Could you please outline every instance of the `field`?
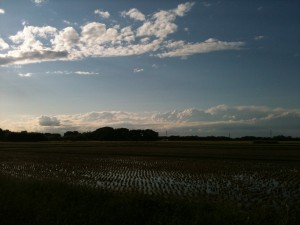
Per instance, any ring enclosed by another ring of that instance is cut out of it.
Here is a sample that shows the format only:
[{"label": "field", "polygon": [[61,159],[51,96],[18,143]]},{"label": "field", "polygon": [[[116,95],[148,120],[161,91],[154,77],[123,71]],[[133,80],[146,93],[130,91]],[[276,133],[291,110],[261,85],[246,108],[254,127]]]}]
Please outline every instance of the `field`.
[{"label": "field", "polygon": [[[150,202],[169,208],[165,218],[156,215],[159,219],[155,222],[148,222],[148,224],[158,224],[169,220],[169,224],[174,224],[168,215],[176,213],[175,205],[185,205],[185,209],[190,207],[198,209],[191,209],[189,217],[193,219],[186,224],[200,224],[201,220],[198,215],[203,208],[203,203],[214,211],[214,217],[224,217],[220,208],[225,207],[237,211],[238,215],[233,216],[231,211],[224,216],[232,218],[225,224],[239,224],[238,219],[242,220],[244,224],[297,224],[300,212],[300,143],[294,142],[284,142],[276,144],[244,142],[179,142],[161,141],[159,142],[52,142],[30,143],[0,143],[0,175],[6,182],[25,187],[30,182],[43,184],[68,185],[73,188],[78,188],[87,192],[108,193],[111,198],[124,198],[124,195]],[[214,224],[222,224],[222,221],[214,220]],[[0,221],[5,219],[5,215],[0,214]],[[51,223],[47,224],[68,224],[66,223]],[[87,223],[85,224],[102,224],[102,223]],[[6,203],[0,202],[0,207]],[[178,223],[184,221],[184,216]],[[121,220],[116,223],[121,225]],[[134,224],[131,220],[128,224]],[[272,216],[274,221],[269,220]],[[8,196],[5,201],[9,201]]]}]

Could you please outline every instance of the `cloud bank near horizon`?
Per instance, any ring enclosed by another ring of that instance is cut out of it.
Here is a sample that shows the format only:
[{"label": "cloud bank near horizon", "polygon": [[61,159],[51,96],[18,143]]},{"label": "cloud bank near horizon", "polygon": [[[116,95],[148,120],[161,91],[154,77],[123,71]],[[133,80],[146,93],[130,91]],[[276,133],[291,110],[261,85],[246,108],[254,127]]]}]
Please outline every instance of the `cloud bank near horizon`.
[{"label": "cloud bank near horizon", "polygon": [[[0,37],[0,66],[27,64],[61,60],[66,61],[78,60],[90,57],[110,57],[127,56],[147,54],[150,56],[162,58],[171,57],[187,57],[196,54],[207,53],[215,51],[234,50],[240,50],[246,43],[239,41],[222,41],[215,38],[210,38],[201,42],[188,42],[181,40],[171,40],[169,36],[178,30],[178,25],[175,23],[178,18],[186,16],[196,3],[192,2],[187,2],[180,4],[175,8],[167,10],[161,10],[145,16],[142,12],[135,8],[120,13],[121,17],[129,18],[129,24],[123,27],[116,25],[109,27],[106,24],[94,21],[86,23],[79,28],[71,26],[60,29],[50,26],[31,26],[24,24],[23,29],[8,37]],[[95,9],[94,14],[98,15],[108,20],[110,17],[110,13],[101,9]],[[41,5],[44,1],[35,1],[35,3]]]},{"label": "cloud bank near horizon", "polygon": [[195,109],[195,108],[165,112],[152,112],[138,113],[118,111],[107,111],[83,113],[84,114],[63,115],[32,117],[26,117],[18,121],[0,121],[0,125],[1,129],[37,131],[40,132],[63,133],[67,131],[77,130],[81,132],[92,131],[100,127],[109,126],[116,128],[123,127],[131,129],[153,129],[159,132],[163,135],[167,129],[169,135],[190,135],[207,136],[212,135],[221,136],[219,135],[227,136],[229,131],[233,137],[252,135],[257,136],[268,136],[271,129],[274,135],[281,135],[300,136],[300,109],[295,109],[291,110],[280,108],[273,109],[268,107],[258,106],[237,106],[219,105],[206,109]]}]

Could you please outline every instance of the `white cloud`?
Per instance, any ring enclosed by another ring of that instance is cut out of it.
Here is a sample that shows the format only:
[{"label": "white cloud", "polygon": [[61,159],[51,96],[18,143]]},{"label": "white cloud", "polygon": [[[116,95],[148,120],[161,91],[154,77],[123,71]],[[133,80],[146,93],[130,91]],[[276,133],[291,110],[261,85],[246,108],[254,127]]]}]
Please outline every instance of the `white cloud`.
[{"label": "white cloud", "polygon": [[39,6],[46,2],[46,0],[31,0],[38,6]]},{"label": "white cloud", "polygon": [[80,40],[84,47],[91,47],[93,48],[89,50],[95,51],[99,48],[103,48],[102,44],[109,42],[114,42],[116,39],[118,35],[118,31],[114,28],[109,28],[107,29],[105,24],[96,22],[91,22],[81,27],[82,30]]},{"label": "white cloud", "polygon": [[232,50],[239,50],[246,43],[242,42],[228,42],[220,41],[216,39],[211,38],[203,42],[197,43],[186,43],[183,41],[168,42],[165,46],[168,50],[165,52],[157,54],[157,56],[161,58],[170,57],[184,57],[189,56],[195,54],[206,53],[215,51]]},{"label": "white cloud", "polygon": [[154,14],[151,20],[147,20],[142,26],[138,28],[137,32],[137,36],[155,36],[158,38],[164,39],[165,38],[170,34],[174,33],[177,29],[177,25],[172,22],[175,20],[176,16],[173,11],[161,11]]},{"label": "white cloud", "polygon": [[94,11],[94,13],[104,18],[109,18],[110,17],[110,13],[107,11],[103,11],[99,9],[98,9]]},{"label": "white cloud", "polygon": [[10,39],[16,44],[24,43],[28,44],[28,42],[34,42],[33,41],[37,42],[36,38],[42,38],[46,39],[47,37],[55,35],[57,31],[57,29],[53,27],[49,26],[40,27],[30,26],[24,26],[23,30],[18,32],[16,35],[10,36]]},{"label": "white cloud", "polygon": [[139,73],[144,71],[144,69],[142,68],[134,68],[133,72],[135,73]]},{"label": "white cloud", "polygon": [[142,26],[138,28],[137,32],[137,36],[156,36],[157,38],[164,39],[170,34],[171,34],[177,31],[177,26],[174,22],[177,16],[181,17],[185,15],[188,11],[190,11],[194,3],[188,2],[187,3],[178,5],[177,8],[170,10],[160,10],[160,11],[153,14],[152,18],[149,19],[145,21],[145,22]]},{"label": "white cloud", "polygon": [[56,71],[48,71],[44,73],[49,74],[53,74],[64,75],[68,75],[75,74],[84,76],[93,75],[98,75],[100,74],[96,72],[84,71],[69,71],[63,70],[65,71],[58,70]]},{"label": "white cloud", "polygon": [[134,8],[130,9],[130,10],[126,12],[126,11],[121,12],[121,15],[124,17],[128,16],[129,17],[135,20],[142,21],[146,20],[145,19],[145,15],[138,10],[139,9]]},{"label": "white cloud", "polygon": [[32,75],[32,73],[19,73],[18,75],[21,77],[31,77]]},{"label": "white cloud", "polygon": [[188,3],[181,4],[180,3],[174,11],[176,14],[177,15],[181,17],[185,15],[188,11],[190,11],[193,6],[196,3],[192,2],[186,2]]},{"label": "white cloud", "polygon": [[[75,29],[69,21],[63,21],[69,25],[61,30],[51,26],[43,26],[41,27],[24,25],[23,30],[18,31],[16,34],[4,39],[11,41],[7,43],[0,37],[0,66],[17,65],[62,60],[69,61],[82,59],[88,57],[110,57],[139,55],[147,53],[151,56],[156,56],[161,58],[168,57],[186,57],[190,55],[214,51],[227,50],[239,50],[244,43],[242,42],[228,42],[217,40],[212,38],[203,42],[187,43],[182,40],[168,40],[167,37],[171,34],[177,31],[176,18],[184,16],[190,11],[194,4],[193,2],[188,2],[183,4],[179,4],[176,8],[168,10],[161,10],[146,17],[146,16],[136,9],[132,9],[127,12],[123,12],[124,15],[143,22],[138,28],[135,24],[128,25],[123,27],[116,25],[108,28],[106,24],[97,22],[89,22]],[[94,12],[100,14],[101,10]]]},{"label": "white cloud", "polygon": [[100,74],[95,72],[81,71],[76,71],[75,74],[82,75],[98,75]]},{"label": "white cloud", "polygon": [[135,41],[135,35],[133,31],[132,32],[132,28],[131,26],[127,26],[127,27],[122,28],[120,32],[120,34],[117,39],[120,41],[132,42]]},{"label": "white cloud", "polygon": [[0,9],[0,15],[3,14],[5,14],[5,10],[1,8]]},{"label": "white cloud", "polygon": [[60,122],[56,117],[42,116],[39,118],[38,119],[39,125],[42,126],[60,126]]},{"label": "white cloud", "polygon": [[67,20],[66,20],[61,21],[65,24],[69,25],[70,26],[76,26],[79,25],[75,22],[71,22]]},{"label": "white cloud", "polygon": [[57,70],[55,71],[48,71],[44,73],[48,74],[61,75],[68,75],[75,74],[75,72],[73,71],[69,71],[65,70],[61,71],[63,70]]},{"label": "white cloud", "polygon": [[165,112],[149,112],[139,113],[119,111],[109,111],[91,112],[80,114],[31,117],[22,118],[11,121],[10,120],[0,121],[0,126],[2,129],[35,131],[44,132],[65,132],[69,130],[87,131],[91,131],[103,126],[120,127],[126,127],[130,129],[140,129],[149,128],[164,133],[166,129],[170,135],[197,135],[201,136],[216,135],[228,135],[229,131],[233,136],[244,136],[248,135],[263,136],[268,136],[271,128],[273,135],[285,135],[300,136],[300,109],[293,109],[271,108],[263,106],[237,106],[219,105],[206,109],[195,109],[195,108]]},{"label": "white cloud", "polygon": [[9,47],[9,46],[0,36],[0,51],[3,50],[10,48]]},{"label": "white cloud", "polygon": [[52,38],[52,43],[54,47],[55,50],[60,51],[65,51],[72,52],[72,51],[76,46],[76,45],[79,41],[79,35],[75,29],[71,27],[66,27],[57,34],[53,40]]},{"label": "white cloud", "polygon": [[24,20],[22,22],[23,27],[24,26],[28,25],[28,21]]}]

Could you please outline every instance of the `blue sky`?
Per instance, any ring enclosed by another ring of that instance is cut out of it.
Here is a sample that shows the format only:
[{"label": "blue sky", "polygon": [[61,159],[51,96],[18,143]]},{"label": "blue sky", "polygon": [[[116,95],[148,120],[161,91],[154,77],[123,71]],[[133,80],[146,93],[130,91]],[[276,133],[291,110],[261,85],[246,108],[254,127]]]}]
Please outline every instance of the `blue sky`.
[{"label": "blue sky", "polygon": [[0,125],[2,129],[48,132],[63,132],[73,129],[83,131],[95,129],[102,126],[137,128],[151,128],[163,133],[168,129],[170,134],[193,135],[227,135],[230,131],[233,136],[254,135],[268,136],[271,129],[275,135],[281,134],[285,135],[300,136],[300,31],[298,22],[300,18],[300,4],[298,0],[250,1],[225,0],[213,1],[142,1],[138,0],[126,1],[113,1],[91,0],[87,1],[55,0],[0,0]]}]

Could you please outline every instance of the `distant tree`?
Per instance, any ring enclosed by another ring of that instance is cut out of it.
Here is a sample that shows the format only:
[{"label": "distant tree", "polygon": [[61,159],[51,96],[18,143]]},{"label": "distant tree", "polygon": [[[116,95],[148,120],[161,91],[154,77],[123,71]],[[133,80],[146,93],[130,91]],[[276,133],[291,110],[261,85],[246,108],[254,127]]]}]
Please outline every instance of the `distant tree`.
[{"label": "distant tree", "polygon": [[0,127],[0,140],[3,140],[4,138],[4,132]]},{"label": "distant tree", "polygon": [[93,139],[98,140],[110,141],[114,140],[114,129],[110,127],[103,127],[98,129],[93,132],[92,131],[92,135]]},{"label": "distant tree", "polygon": [[142,130],[138,129],[139,130],[130,130],[130,135],[132,140],[136,141],[140,141],[143,140],[143,134]]},{"label": "distant tree", "polygon": [[61,134],[55,133],[46,133],[44,134],[48,141],[54,141],[61,140],[62,136],[61,138]]},{"label": "distant tree", "polygon": [[65,131],[63,138],[66,140],[75,140],[73,141],[78,140],[83,140],[85,139],[83,135],[77,131],[67,131],[66,133]]},{"label": "distant tree", "polygon": [[124,141],[132,140],[131,139],[130,133],[129,129],[125,128],[118,128],[114,130],[114,136],[115,140]]},{"label": "distant tree", "polygon": [[154,130],[147,129],[142,132],[143,136],[143,140],[149,141],[153,141],[158,140],[158,136],[159,136],[158,132],[152,131]]}]

